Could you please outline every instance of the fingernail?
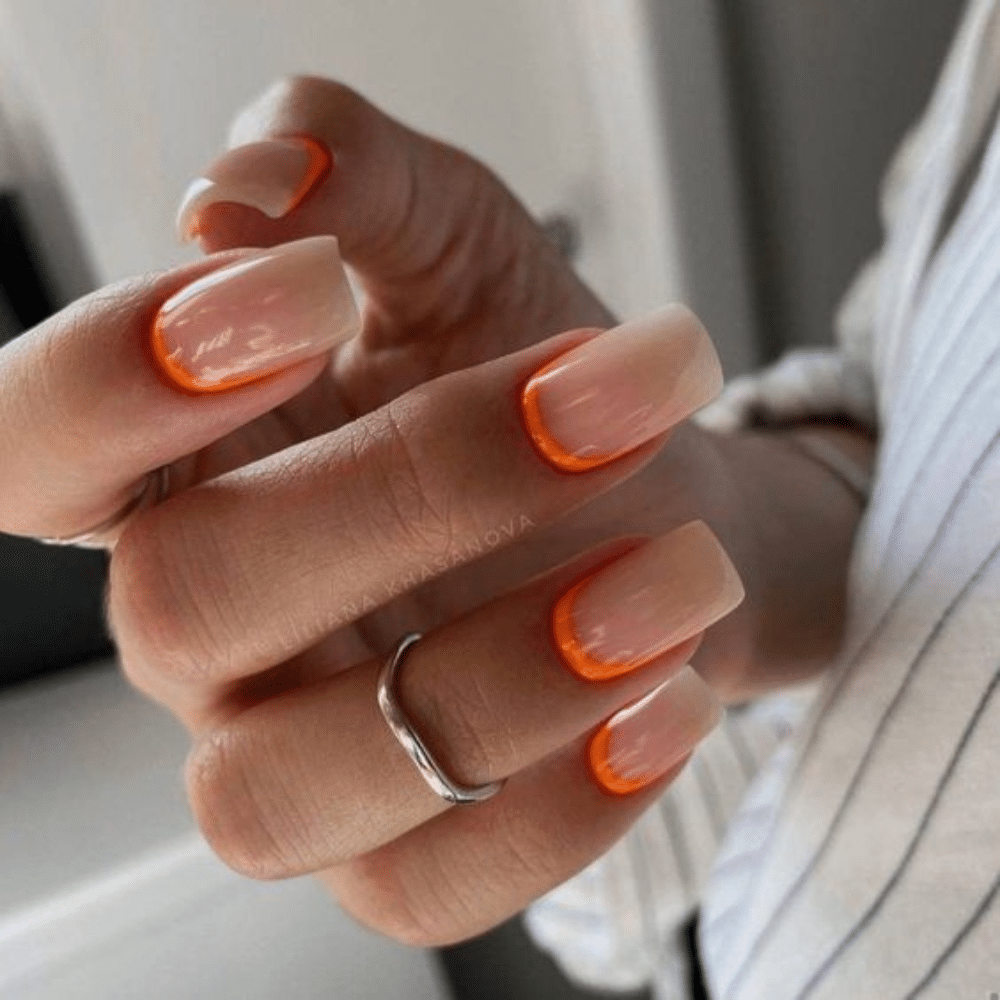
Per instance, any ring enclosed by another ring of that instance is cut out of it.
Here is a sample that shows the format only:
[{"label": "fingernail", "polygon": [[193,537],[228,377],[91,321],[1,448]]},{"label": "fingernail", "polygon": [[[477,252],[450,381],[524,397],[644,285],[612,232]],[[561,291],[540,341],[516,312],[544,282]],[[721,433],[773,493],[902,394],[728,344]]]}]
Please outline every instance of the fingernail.
[{"label": "fingernail", "polygon": [[334,237],[321,235],[257,252],[238,263],[216,270],[183,288],[162,305],[152,325],[153,352],[166,374],[182,388],[201,393],[227,390],[259,379],[329,349],[357,334],[361,324]]},{"label": "fingernail", "polygon": [[217,202],[238,203],[254,208],[272,218],[279,218],[294,210],[328,173],[332,165],[332,156],[323,144],[310,136],[295,136],[248,144],[230,150],[206,168],[202,175],[192,182],[183,196],[176,222],[179,237],[185,242],[198,235],[199,215],[207,206]]},{"label": "fingernail", "polygon": [[591,738],[587,746],[587,762],[590,773],[603,790],[618,795],[632,794],[659,779],[674,767],[718,725],[723,715],[722,706],[710,688],[691,666],[687,666],[638,702],[618,712],[603,724]]},{"label": "fingernail", "polygon": [[554,359],[531,377],[521,394],[522,411],[530,439],[543,458],[562,472],[585,472],[617,459],[681,421],[715,397],[722,388],[722,373],[716,351],[700,322],[682,306],[671,306],[638,320],[627,322]]},{"label": "fingernail", "polygon": [[584,679],[596,681],[612,679],[646,665],[675,646],[702,631],[734,609],[744,598],[744,589],[735,568],[706,524],[695,520],[631,552],[583,578],[564,593],[553,606],[551,625],[554,642],[567,666]]}]

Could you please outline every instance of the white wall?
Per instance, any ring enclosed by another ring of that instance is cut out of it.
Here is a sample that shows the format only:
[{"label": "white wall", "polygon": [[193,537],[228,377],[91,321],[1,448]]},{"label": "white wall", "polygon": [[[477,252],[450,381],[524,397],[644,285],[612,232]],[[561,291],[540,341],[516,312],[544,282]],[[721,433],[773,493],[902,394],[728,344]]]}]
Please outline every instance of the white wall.
[{"label": "white wall", "polygon": [[291,72],[317,73],[342,79],[408,122],[469,148],[494,167],[536,212],[568,207],[586,213],[593,200],[593,145],[573,40],[572,0],[477,0],[476,4],[448,0],[228,0],[3,0],[0,4],[0,59],[43,129],[100,282],[176,262],[192,253],[175,245],[172,230],[176,199],[199,167],[219,151],[232,113],[279,75]]}]

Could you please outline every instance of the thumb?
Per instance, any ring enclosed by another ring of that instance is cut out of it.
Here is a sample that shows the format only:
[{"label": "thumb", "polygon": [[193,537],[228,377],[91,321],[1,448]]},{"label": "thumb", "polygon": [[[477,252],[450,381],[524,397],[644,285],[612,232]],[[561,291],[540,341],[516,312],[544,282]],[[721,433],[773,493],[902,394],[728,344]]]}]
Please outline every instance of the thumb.
[{"label": "thumb", "polygon": [[459,265],[474,260],[482,280],[495,279],[525,252],[558,258],[547,238],[500,181],[472,156],[406,128],[342,84],[314,77],[296,77],[277,83],[237,117],[230,134],[231,149],[208,166],[186,192],[177,219],[182,238],[196,238],[208,253],[241,246],[269,246],[319,234],[337,235],[344,260],[357,271],[368,293],[395,312],[393,299],[413,310],[421,308],[419,286],[433,271],[435,280],[425,291],[440,302],[448,272],[467,281],[468,271]]}]

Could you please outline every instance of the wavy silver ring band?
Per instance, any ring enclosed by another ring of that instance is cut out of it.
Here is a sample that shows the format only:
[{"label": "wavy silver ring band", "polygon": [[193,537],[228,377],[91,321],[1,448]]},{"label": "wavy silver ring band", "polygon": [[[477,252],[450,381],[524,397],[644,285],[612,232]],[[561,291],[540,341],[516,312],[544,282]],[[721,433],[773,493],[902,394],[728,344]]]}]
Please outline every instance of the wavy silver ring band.
[{"label": "wavy silver ring band", "polygon": [[85,532],[73,536],[61,537],[42,537],[37,540],[47,545],[66,546],[74,546],[86,548],[106,548],[106,538],[110,532],[123,527],[125,522],[141,510],[154,506],[162,501],[168,494],[170,485],[169,467],[165,465],[147,474],[139,491],[121,509],[99,524]]},{"label": "wavy silver ring band", "polygon": [[469,804],[483,801],[495,795],[504,785],[503,780],[476,787],[464,786],[452,780],[446,775],[412,727],[395,699],[394,688],[395,677],[408,650],[422,638],[421,633],[408,633],[402,637],[384,665],[378,680],[378,704],[390,729],[416,766],[421,775],[434,792],[443,799],[454,804]]}]

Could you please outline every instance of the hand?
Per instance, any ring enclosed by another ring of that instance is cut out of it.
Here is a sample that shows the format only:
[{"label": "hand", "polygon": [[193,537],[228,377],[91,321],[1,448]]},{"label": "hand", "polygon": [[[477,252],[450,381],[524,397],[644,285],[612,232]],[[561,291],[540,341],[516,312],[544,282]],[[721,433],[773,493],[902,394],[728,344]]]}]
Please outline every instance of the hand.
[{"label": "hand", "polygon": [[[334,233],[367,296],[362,335],[336,354],[332,364],[305,393],[254,425],[262,447],[274,448],[330,430],[432,377],[495,357],[574,327],[606,327],[614,321],[503,185],[472,157],[414,132],[382,114],[353,92],[327,80],[300,77],[277,85],[239,116],[230,136],[232,149],[209,167],[184,204],[182,229],[195,229],[205,250],[272,245],[307,236]],[[745,699],[823,670],[840,643],[845,567],[859,512],[854,501],[803,457],[783,447],[780,434],[719,437],[684,423],[644,470],[558,521],[379,609],[363,626],[370,650],[383,654],[409,622],[440,623],[590,545],[623,533],[662,534],[696,517],[709,523],[750,585],[750,599],[709,633],[693,662],[727,702]],[[213,475],[260,453],[242,433],[197,455],[200,475]],[[870,462],[872,442],[830,427],[831,442]],[[334,153],[332,171],[324,171],[306,135]]]},{"label": "hand", "polygon": [[[613,351],[591,375],[627,402],[658,371],[653,421],[621,458],[585,474],[555,473],[526,439],[517,403],[524,381],[545,362],[593,340],[595,330],[577,330],[506,356],[509,351],[600,309],[497,183],[487,176],[473,203],[488,253],[459,260],[456,234],[409,274],[390,246],[423,247],[401,221],[380,249],[351,249],[347,203],[337,230],[370,295],[362,336],[330,356],[323,350],[259,381],[207,396],[179,394],[149,359],[149,323],[166,298],[248,256],[240,251],[99,292],[0,352],[0,529],[38,535],[73,535],[117,510],[149,469],[171,465],[171,499],[133,519],[112,556],[109,604],[125,669],[136,685],[170,707],[198,736],[188,771],[193,804],[208,837],[233,867],[264,878],[315,870],[358,918],[408,941],[451,941],[485,929],[579,868],[616,839],[664,785],[715,718],[716,704],[694,673],[685,670],[639,718],[656,764],[640,761],[641,788],[618,776],[592,736],[609,714],[672,675],[740,594],[730,563],[702,525],[673,530],[704,510],[712,524],[743,528],[747,519],[734,511],[730,453],[678,421],[718,390],[718,368],[701,327],[680,309],[660,316],[647,329],[645,354]],[[504,793],[476,808],[448,810],[425,789],[374,710],[374,676],[398,634],[414,626],[429,633],[405,663],[399,699],[452,775],[470,784],[510,776]],[[597,685],[574,673],[549,637],[549,613],[556,598],[597,566],[604,571],[589,588],[593,650],[634,669]],[[208,250],[228,227],[234,242],[272,243],[311,232],[308,215],[323,204],[320,187],[287,218],[271,224],[231,203],[203,209],[199,227]],[[294,243],[257,272],[280,274],[307,299],[319,293]],[[746,637],[746,626],[725,631],[743,608],[709,631],[694,659],[724,679],[737,658],[705,653],[716,635]],[[605,439],[613,425],[599,408],[562,421],[563,436]],[[623,606],[614,576],[656,601],[610,630],[600,618]],[[490,532],[506,542],[524,526],[521,540],[488,560],[479,558]],[[514,256],[488,240],[509,210]],[[674,581],[706,588],[681,616]],[[637,530],[660,541],[618,540],[591,549],[600,539]],[[362,119],[376,112],[334,86]],[[337,160],[345,190],[353,157],[344,151]],[[756,544],[732,531],[741,558]],[[594,777],[631,795],[602,795]],[[443,288],[462,306],[442,314]],[[516,276],[551,277],[540,290]],[[465,299],[457,265],[471,267]],[[628,725],[608,745],[628,748]],[[305,254],[332,254],[322,239]],[[309,328],[300,314],[282,328]],[[553,561],[590,549],[552,571]],[[248,239],[252,225],[272,236]],[[485,176],[454,151],[465,170]]]},{"label": "hand", "polygon": [[[591,550],[428,632],[408,657],[397,687],[399,702],[449,774],[466,785],[507,779],[499,796],[474,807],[447,808],[424,784],[378,714],[374,689],[382,659],[367,656],[351,610],[476,559],[486,535],[504,525],[545,525],[625,479],[650,460],[674,426],[718,389],[719,365],[705,333],[687,312],[673,309],[598,337],[575,331],[480,365],[438,377],[343,426],[182,490],[132,519],[112,550],[109,607],[123,663],[132,681],[171,708],[198,736],[187,767],[190,798],[206,837],[239,872],[269,878],[315,871],[357,918],[410,943],[441,943],[474,934],[504,918],[605,850],[652,800],[718,718],[718,702],[692,669],[682,669],[706,628],[732,609],[742,594],[737,575],[709,530],[697,521],[651,542],[627,538]],[[1,524],[53,534],[85,520],[79,497],[135,480],[139,467],[172,459],[295,392],[323,361],[308,361],[266,380],[199,397],[177,392],[144,355],[150,315],[177,286],[214,268],[212,285],[200,284],[200,321],[220,308],[221,295],[251,309],[256,337],[267,288],[254,299],[246,283],[274,263],[226,268],[217,259],[176,273],[105,290],[0,351]],[[295,303],[314,299],[300,285],[330,241],[281,249],[283,331],[309,321],[294,313]],[[603,729],[604,719],[669,680],[652,700]],[[583,459],[591,468],[568,475],[563,466]]]},{"label": "hand", "polygon": [[[193,186],[180,215],[180,229],[210,252],[246,246],[273,246],[304,237],[333,233],[366,298],[361,336],[344,347],[309,389],[254,424],[255,442],[240,433],[197,454],[197,462],[173,466],[174,481],[187,486],[278,448],[330,431],[428,379],[500,356],[569,328],[608,328],[615,320],[555,250],[541,229],[492,173],[467,154],[407,129],[340,84],[316,78],[296,78],[277,84],[239,116],[230,134],[231,150],[212,163]],[[370,651],[383,655],[408,624],[442,622],[594,543],[626,533],[659,534],[699,517],[729,543],[736,540],[736,493],[713,437],[683,423],[653,462],[625,485],[561,519],[379,609],[362,626]],[[716,679],[744,676],[750,656],[748,637],[754,632],[743,608],[710,636],[708,662]],[[317,140],[334,155],[332,169],[325,171],[303,136]]]}]

